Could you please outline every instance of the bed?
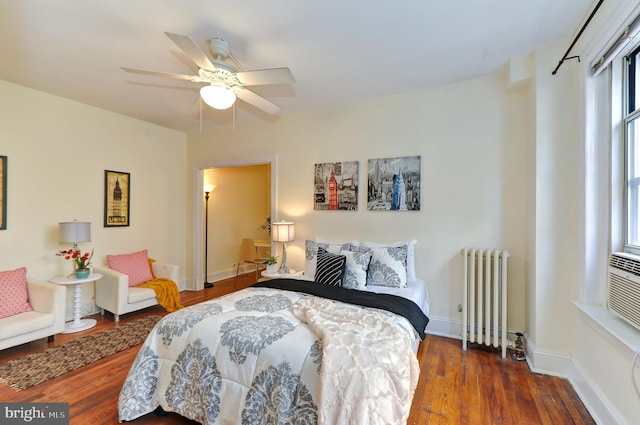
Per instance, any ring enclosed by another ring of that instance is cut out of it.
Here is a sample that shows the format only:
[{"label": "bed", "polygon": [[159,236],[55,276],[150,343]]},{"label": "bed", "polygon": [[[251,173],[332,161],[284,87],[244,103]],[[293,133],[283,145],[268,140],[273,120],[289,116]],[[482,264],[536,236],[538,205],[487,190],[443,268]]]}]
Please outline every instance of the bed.
[{"label": "bed", "polygon": [[118,404],[120,421],[130,421],[161,408],[204,424],[389,424],[406,423],[419,373],[415,351],[428,323],[428,295],[423,281],[410,281],[404,288],[370,288],[366,290],[329,285],[302,279],[275,279],[169,314],[159,321],[142,346],[123,385]]}]

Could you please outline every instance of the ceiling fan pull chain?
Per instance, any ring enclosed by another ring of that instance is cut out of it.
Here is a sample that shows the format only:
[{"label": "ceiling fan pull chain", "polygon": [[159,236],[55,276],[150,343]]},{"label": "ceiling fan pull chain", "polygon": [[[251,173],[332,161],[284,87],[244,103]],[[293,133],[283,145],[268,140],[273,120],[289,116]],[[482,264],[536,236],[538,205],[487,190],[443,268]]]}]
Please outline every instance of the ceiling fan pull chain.
[{"label": "ceiling fan pull chain", "polygon": [[202,133],[202,101],[203,103],[201,96],[199,99],[199,119],[200,133]]}]

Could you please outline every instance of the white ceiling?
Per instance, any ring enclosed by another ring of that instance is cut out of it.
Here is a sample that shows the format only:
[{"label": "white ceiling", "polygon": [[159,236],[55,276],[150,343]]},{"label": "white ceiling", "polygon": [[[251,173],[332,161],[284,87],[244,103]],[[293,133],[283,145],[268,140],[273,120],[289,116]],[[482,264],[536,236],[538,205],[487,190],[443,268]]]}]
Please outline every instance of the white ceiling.
[{"label": "white ceiling", "polygon": [[[326,0],[322,1],[298,0],[0,0],[0,79],[46,92],[185,132],[199,130],[198,83],[125,73],[120,66],[184,74],[196,73],[198,69],[166,35],[164,31],[191,36],[208,52],[205,41],[219,36],[229,42],[232,52],[246,70],[289,66],[296,80],[294,85],[258,86],[252,90],[283,107],[277,116],[269,116],[239,101],[236,107],[236,122],[256,119],[269,121],[288,114],[339,105],[487,75],[501,68],[509,58],[525,55],[537,46],[571,40],[593,8],[593,0]],[[232,110],[218,111],[203,106],[203,128],[231,124]]]}]

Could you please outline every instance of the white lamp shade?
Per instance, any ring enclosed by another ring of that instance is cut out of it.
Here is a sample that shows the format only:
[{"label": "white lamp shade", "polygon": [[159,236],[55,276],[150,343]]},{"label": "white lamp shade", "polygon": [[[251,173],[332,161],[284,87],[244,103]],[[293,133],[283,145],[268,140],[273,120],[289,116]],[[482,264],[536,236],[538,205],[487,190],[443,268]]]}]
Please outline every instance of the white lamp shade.
[{"label": "white lamp shade", "polygon": [[233,105],[236,99],[236,95],[227,87],[215,85],[208,85],[210,86],[205,86],[200,89],[200,94],[205,103],[206,103],[213,108],[218,109],[227,109]]},{"label": "white lamp shade", "polygon": [[60,243],[70,243],[91,242],[91,222],[84,222],[74,221],[72,222],[59,222],[60,230]]},{"label": "white lamp shade", "polygon": [[216,187],[216,185],[212,184],[206,184],[203,186],[204,192],[209,193],[213,191]]},{"label": "white lamp shade", "polygon": [[272,240],[276,242],[280,242],[284,243],[294,241],[295,235],[294,223],[290,222],[281,221],[272,224],[271,232],[272,234]]}]

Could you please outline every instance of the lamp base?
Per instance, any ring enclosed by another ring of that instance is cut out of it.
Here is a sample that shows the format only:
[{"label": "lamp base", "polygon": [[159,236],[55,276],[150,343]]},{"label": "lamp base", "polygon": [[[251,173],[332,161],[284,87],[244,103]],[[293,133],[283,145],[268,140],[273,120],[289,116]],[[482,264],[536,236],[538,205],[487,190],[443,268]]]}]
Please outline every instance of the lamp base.
[{"label": "lamp base", "polygon": [[215,285],[211,282],[205,282],[204,284],[204,288],[213,288],[214,286]]},{"label": "lamp base", "polygon": [[278,270],[278,274],[289,274],[290,272],[289,268],[285,265],[287,264],[282,264],[280,268]]},{"label": "lamp base", "polygon": [[280,268],[278,269],[278,273],[281,274],[287,274],[290,272],[289,269],[286,264],[287,256],[286,248],[286,244],[283,243],[282,259]]}]

